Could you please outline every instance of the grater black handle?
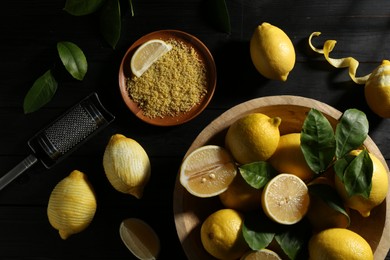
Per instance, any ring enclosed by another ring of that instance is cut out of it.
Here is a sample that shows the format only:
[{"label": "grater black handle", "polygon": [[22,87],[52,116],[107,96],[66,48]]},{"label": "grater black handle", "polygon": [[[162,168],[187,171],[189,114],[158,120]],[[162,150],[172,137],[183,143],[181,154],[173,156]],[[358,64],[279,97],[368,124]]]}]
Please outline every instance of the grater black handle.
[{"label": "grater black handle", "polygon": [[3,176],[0,179],[0,190],[1,190],[12,181],[20,175],[38,161],[38,160],[35,156],[31,154],[22,161],[7,173]]}]

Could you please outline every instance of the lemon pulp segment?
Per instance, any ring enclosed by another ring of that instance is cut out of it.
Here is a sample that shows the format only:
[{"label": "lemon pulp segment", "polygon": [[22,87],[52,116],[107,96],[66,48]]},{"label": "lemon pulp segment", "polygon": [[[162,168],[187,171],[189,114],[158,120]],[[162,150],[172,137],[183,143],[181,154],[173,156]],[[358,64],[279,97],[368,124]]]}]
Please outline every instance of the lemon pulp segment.
[{"label": "lemon pulp segment", "polygon": [[131,59],[131,71],[135,76],[139,77],[158,59],[167,52],[172,49],[172,46],[168,44],[161,40],[154,39],[146,42],[139,47],[134,53]]}]

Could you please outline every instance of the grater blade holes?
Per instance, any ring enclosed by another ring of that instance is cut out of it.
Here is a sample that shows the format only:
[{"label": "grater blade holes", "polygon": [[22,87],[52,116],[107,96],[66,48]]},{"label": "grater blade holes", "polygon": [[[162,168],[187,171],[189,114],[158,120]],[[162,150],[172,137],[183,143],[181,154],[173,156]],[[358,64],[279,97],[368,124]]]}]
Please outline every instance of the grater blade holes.
[{"label": "grater blade holes", "polygon": [[43,132],[52,144],[60,153],[64,154],[74,147],[79,143],[85,139],[99,127],[96,122],[90,115],[81,105],[77,105],[73,110],[57,121]]}]

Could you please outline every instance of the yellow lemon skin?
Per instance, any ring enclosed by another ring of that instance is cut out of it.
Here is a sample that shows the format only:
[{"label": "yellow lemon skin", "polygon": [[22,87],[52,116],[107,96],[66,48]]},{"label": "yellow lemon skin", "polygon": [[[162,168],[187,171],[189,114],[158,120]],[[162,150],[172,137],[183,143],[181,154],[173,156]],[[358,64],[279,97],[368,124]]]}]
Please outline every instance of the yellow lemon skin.
[{"label": "yellow lemon skin", "polygon": [[[388,190],[388,173],[386,169],[379,159],[373,154],[369,152],[369,155],[373,163],[372,186],[369,198],[365,198],[359,195],[354,195],[349,197],[345,189],[344,185],[340,179],[336,174],[335,179],[335,186],[337,191],[344,201],[347,207],[351,208],[358,211],[363,217],[369,217],[371,210],[382,203],[386,197]],[[355,150],[350,153],[356,155],[360,153],[360,150]]]},{"label": "yellow lemon skin", "polygon": [[309,260],[370,260],[374,259],[372,250],[370,246],[366,240],[358,234],[350,230],[342,228],[331,228],[320,232],[312,236],[309,241]]},{"label": "yellow lemon skin", "polygon": [[228,208],[234,209],[239,211],[246,212],[257,209],[261,208],[261,195],[262,195],[261,191],[249,185],[241,175],[242,174],[237,174],[234,178],[232,182],[228,187],[226,191],[225,191],[219,195],[220,200],[225,207]]},{"label": "yellow lemon skin", "polygon": [[281,136],[279,141],[278,146],[275,152],[268,161],[273,167],[275,169],[280,173],[285,172],[293,174],[297,176],[306,182],[310,181],[314,177],[314,173],[307,164],[300,147],[300,141],[301,133],[289,133]]},{"label": "yellow lemon skin", "polygon": [[371,74],[365,85],[365,95],[366,101],[369,106],[371,110],[379,116],[385,118],[390,118],[390,60],[383,60],[381,65],[376,68]]},{"label": "yellow lemon skin", "polygon": [[292,70],[295,64],[296,56],[294,47],[290,39],[284,31],[277,27],[265,22],[256,27],[250,41],[250,54],[253,64],[260,74],[269,79],[284,81],[286,81],[289,74]]},{"label": "yellow lemon skin", "polygon": [[76,170],[71,172],[71,174],[62,180],[56,185],[51,193],[48,204],[47,213],[50,224],[59,231],[60,237],[65,240],[72,235],[80,232],[87,228],[92,221],[96,211],[97,205],[95,193],[85,174]]},{"label": "yellow lemon skin", "polygon": [[265,161],[269,159],[275,151],[279,142],[280,137],[279,126],[282,120],[278,117],[271,118],[264,114],[260,113],[251,113],[240,118],[231,125],[228,130],[225,137],[225,146],[230,151],[237,162],[241,164],[245,164],[257,161]]},{"label": "yellow lemon skin", "polygon": [[121,134],[114,134],[110,139],[106,147],[103,157],[103,166],[107,178],[113,187],[118,191],[123,193],[132,195],[138,199],[142,198],[145,186],[147,185],[151,175],[151,164],[148,155],[144,149],[136,140],[127,137]]},{"label": "yellow lemon skin", "polygon": [[232,209],[221,209],[216,211],[207,217],[202,224],[201,229],[201,242],[206,251],[217,259],[239,259],[249,248],[242,234],[243,216],[240,212]]}]

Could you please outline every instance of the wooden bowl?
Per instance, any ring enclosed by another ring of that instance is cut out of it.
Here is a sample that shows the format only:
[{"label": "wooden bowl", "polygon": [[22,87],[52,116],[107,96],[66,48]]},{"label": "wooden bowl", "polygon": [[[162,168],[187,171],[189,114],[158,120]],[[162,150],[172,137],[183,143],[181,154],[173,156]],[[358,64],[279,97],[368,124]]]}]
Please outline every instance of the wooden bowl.
[{"label": "wooden bowl", "polygon": [[[194,36],[184,32],[176,30],[162,30],[150,33],[142,37],[135,42],[130,47],[125,54],[120,64],[119,77],[119,85],[122,98],[128,108],[139,118],[145,122],[153,125],[164,126],[170,126],[182,124],[189,121],[197,116],[206,108],[212,97],[215,91],[217,75],[215,63],[212,55],[208,49],[199,39]],[[207,72],[207,93],[198,104],[189,111],[175,116],[166,116],[162,118],[159,117],[151,118],[144,115],[138,104],[131,99],[127,90],[126,80],[132,76],[130,65],[131,58],[137,48],[144,43],[153,39],[167,40],[172,39],[181,41],[195,50],[205,65]]]},{"label": "wooden bowl", "polygon": [[[261,112],[271,117],[276,116],[281,117],[282,121],[280,128],[281,134],[301,131],[302,125],[308,111],[312,108],[319,110],[325,115],[334,127],[343,113],[328,105],[312,99],[294,96],[270,96],[251,100],[238,105],[230,109],[211,122],[197,137],[187,151],[186,156],[195,149],[206,144],[211,144],[224,145],[224,137],[229,126],[239,118],[247,114],[255,112]],[[187,192],[181,184],[178,177],[175,185],[173,205],[175,223],[179,239],[186,254],[189,259],[214,259],[204,249],[201,243],[200,236],[200,226],[207,216],[216,210],[223,207],[218,197],[209,198],[205,199],[196,197]],[[383,260],[386,256],[390,247],[390,227],[388,210],[390,206],[390,196],[389,192],[384,202],[373,210],[369,218],[364,218],[351,209],[351,225],[350,229],[354,230],[365,238],[373,249],[375,259],[379,260]],[[368,150],[380,159],[388,171],[389,169],[386,162],[378,148],[369,136],[364,143]]]}]

